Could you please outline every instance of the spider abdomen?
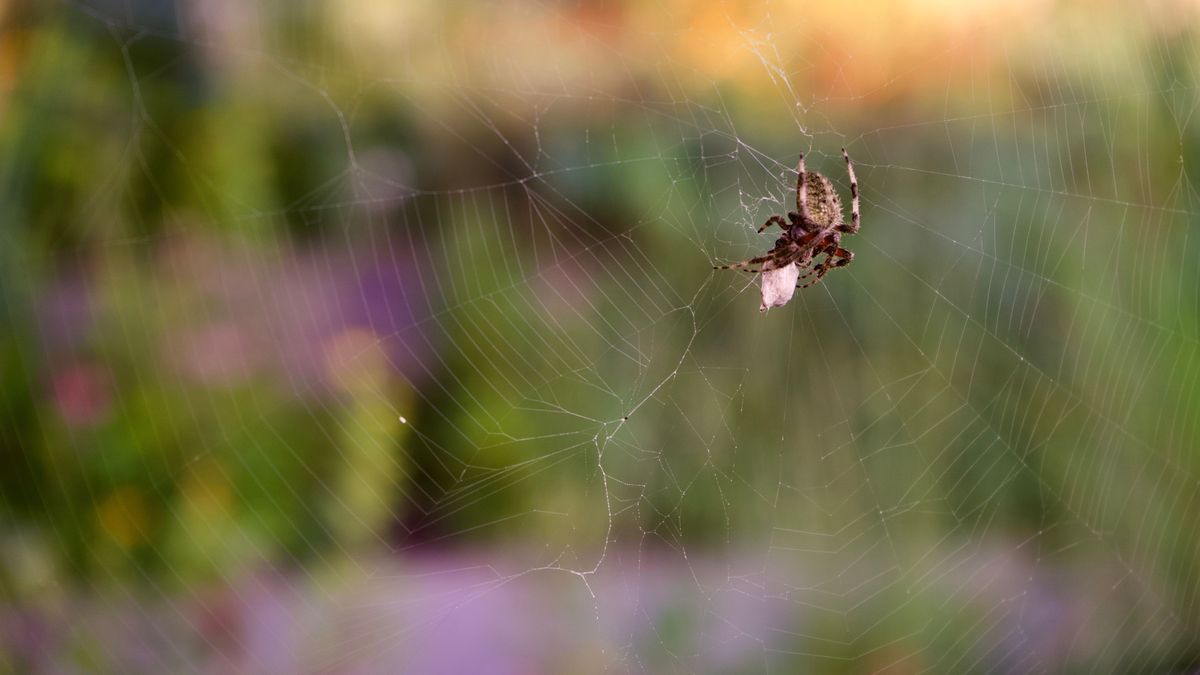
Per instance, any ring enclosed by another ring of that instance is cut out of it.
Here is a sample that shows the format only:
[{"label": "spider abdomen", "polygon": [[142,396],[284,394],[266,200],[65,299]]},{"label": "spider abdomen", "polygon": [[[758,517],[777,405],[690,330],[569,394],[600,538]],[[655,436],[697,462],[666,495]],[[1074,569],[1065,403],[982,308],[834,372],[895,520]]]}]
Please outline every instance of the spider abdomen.
[{"label": "spider abdomen", "polygon": [[[809,215],[812,221],[825,228],[840,224],[842,216],[842,209],[839,197],[831,181],[820,173],[809,171],[806,175],[806,199]],[[797,193],[797,210],[803,211]]]}]

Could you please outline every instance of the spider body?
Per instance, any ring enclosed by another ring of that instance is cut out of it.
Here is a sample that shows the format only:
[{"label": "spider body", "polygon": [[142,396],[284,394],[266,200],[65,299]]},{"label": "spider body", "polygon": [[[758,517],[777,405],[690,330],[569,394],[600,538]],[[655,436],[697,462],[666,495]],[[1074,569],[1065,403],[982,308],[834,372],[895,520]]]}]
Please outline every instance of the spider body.
[{"label": "spider body", "polygon": [[[788,212],[786,221],[782,216],[772,215],[757,231],[761,232],[775,224],[785,231],[776,241],[774,247],[764,255],[736,263],[714,267],[714,269],[742,269],[751,273],[760,273],[795,264],[802,269],[810,267],[799,280],[816,275],[810,282],[797,286],[801,288],[817,283],[831,268],[847,266],[853,258],[853,253],[840,247],[842,233],[853,234],[860,229],[858,185],[851,160],[843,148],[852,195],[851,222],[844,221],[841,201],[831,181],[821,173],[805,171],[804,154],[800,155],[797,171],[797,211]],[[823,261],[815,262],[815,258],[823,253],[826,257]],[[750,269],[755,265],[760,265],[761,269]]]},{"label": "spider body", "polygon": [[[842,218],[842,205],[840,199],[831,181],[822,174],[815,172],[806,172],[805,183],[809,215],[812,222],[824,228],[838,225]],[[798,184],[797,191],[797,211],[802,211],[803,207],[800,201],[800,192]],[[796,215],[798,221],[800,213],[792,212],[789,216]]]}]

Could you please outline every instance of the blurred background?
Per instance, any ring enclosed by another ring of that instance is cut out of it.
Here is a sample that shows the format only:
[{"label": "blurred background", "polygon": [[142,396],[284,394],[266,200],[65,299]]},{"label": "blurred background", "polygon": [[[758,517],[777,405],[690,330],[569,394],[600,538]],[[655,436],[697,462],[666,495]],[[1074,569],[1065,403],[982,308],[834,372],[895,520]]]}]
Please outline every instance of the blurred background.
[{"label": "blurred background", "polygon": [[[556,0],[496,1],[0,0],[0,672],[489,673],[621,672],[1000,673],[1037,672],[1195,673],[1200,664],[1200,242],[1198,233],[1200,2],[874,0],[867,2]],[[767,251],[777,235],[754,232],[769,216],[793,209],[796,156],[831,178],[850,207],[842,147],[854,158],[863,197],[861,234],[844,239],[855,261],[763,315],[754,277],[710,267]]]}]

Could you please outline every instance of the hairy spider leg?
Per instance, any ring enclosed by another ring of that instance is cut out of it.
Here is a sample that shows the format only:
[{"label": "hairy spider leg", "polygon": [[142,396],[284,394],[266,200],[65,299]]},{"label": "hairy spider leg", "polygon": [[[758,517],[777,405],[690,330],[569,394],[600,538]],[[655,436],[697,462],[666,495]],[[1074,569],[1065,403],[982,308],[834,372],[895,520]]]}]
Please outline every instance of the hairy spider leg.
[{"label": "hairy spider leg", "polygon": [[[820,255],[820,251],[814,253],[811,249],[791,243],[788,247],[775,253],[773,257],[774,269],[780,269],[790,264],[794,264],[803,269],[812,263],[814,255]],[[748,269],[743,267],[737,269],[753,274],[758,274],[769,270],[766,269]]]},{"label": "hairy spider leg", "polygon": [[852,163],[844,147],[842,150],[847,167],[849,177],[852,200],[851,223],[848,227],[844,227],[843,231],[853,234],[858,232],[860,228],[860,201],[858,184]]},{"label": "hairy spider leg", "polygon": [[713,267],[714,270],[741,269],[757,264],[770,261],[779,261],[780,255],[776,253],[769,253],[769,254],[749,259],[741,262],[718,266]]},{"label": "hairy spider leg", "polygon": [[797,205],[803,221],[807,224],[812,222],[807,202],[807,185],[804,153],[802,152],[799,157],[797,170],[798,174],[797,185]]},{"label": "hairy spider leg", "polygon": [[808,278],[812,276],[817,270],[821,266],[818,264],[814,264],[810,269],[798,278],[797,289],[804,287],[799,283]]},{"label": "hairy spider leg", "polygon": [[[831,248],[827,245],[818,248],[812,253],[805,265],[806,266],[812,265],[808,271],[798,278],[798,282],[810,277],[819,270],[825,261],[817,262],[815,258],[823,254],[831,255]],[[802,288],[801,284],[797,283],[797,288]],[[835,242],[833,248],[837,248]]]},{"label": "hairy spider leg", "polygon": [[[789,264],[794,264],[802,269],[812,262],[811,259],[807,262],[803,261],[803,255],[798,255],[794,252],[790,252],[785,255],[776,257],[776,267],[773,269],[779,269],[785,267]],[[741,271],[751,274],[759,274],[769,270],[746,268],[737,268]],[[805,279],[811,272],[799,278]]]},{"label": "hairy spider leg", "polygon": [[767,229],[773,224],[777,224],[781,229],[788,230],[788,223],[779,215],[772,215],[757,231],[757,233],[761,233]]},{"label": "hairy spider leg", "polygon": [[[797,288],[801,289],[809,287],[819,282],[830,269],[847,265],[853,259],[854,255],[851,251],[838,247],[830,251],[826,251],[827,258],[818,265],[814,266],[812,270],[799,279],[802,280],[812,275],[815,271],[816,277],[811,281],[802,285],[797,284]],[[834,264],[835,257],[838,259]]]},{"label": "hairy spider leg", "polygon": [[833,258],[833,254],[829,253],[827,259],[819,265],[814,266],[813,271],[804,276],[811,276],[814,271],[817,275],[810,281],[802,285],[798,284],[797,288],[802,289],[807,288],[819,282],[831,267],[830,262]]}]

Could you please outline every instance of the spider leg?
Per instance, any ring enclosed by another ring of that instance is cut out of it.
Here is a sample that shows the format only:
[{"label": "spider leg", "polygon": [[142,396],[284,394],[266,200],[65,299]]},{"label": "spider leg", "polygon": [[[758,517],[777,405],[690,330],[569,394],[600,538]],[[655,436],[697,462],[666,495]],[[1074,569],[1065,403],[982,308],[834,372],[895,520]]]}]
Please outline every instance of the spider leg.
[{"label": "spider leg", "polygon": [[773,224],[777,224],[781,229],[788,230],[788,223],[779,215],[772,215],[757,231],[757,233],[761,233]]},{"label": "spider leg", "polygon": [[712,267],[716,270],[740,269],[753,266],[754,265],[770,261],[778,261],[781,257],[775,253],[768,253],[767,255],[756,257],[741,262]]},{"label": "spider leg", "polygon": [[[741,271],[751,274],[758,274],[769,270],[745,268],[737,268]],[[795,258],[790,261],[803,269],[806,263],[801,258]],[[844,266],[844,264],[849,262],[849,258],[834,265],[834,267]],[[775,269],[785,267],[789,263],[785,262],[784,263],[778,264]],[[806,278],[812,274],[812,271],[811,271],[800,277],[801,280]],[[852,253],[849,254],[852,258]]]},{"label": "spider leg", "polygon": [[812,251],[811,255],[819,255],[824,245],[824,239],[832,232],[828,229],[818,229],[804,232],[797,240],[793,240],[793,245],[798,249],[804,251]]},{"label": "spider leg", "polygon": [[798,279],[799,282],[815,273],[816,277],[811,281],[802,285],[796,285],[801,289],[806,288],[819,282],[831,269],[848,265],[854,256],[853,252],[839,247],[825,251],[827,258],[819,264],[814,266],[810,271]]},{"label": "spider leg", "polygon": [[842,150],[847,166],[850,184],[852,199],[852,208],[851,223],[848,225],[843,224],[840,229],[845,232],[853,234],[858,232],[860,228],[860,199],[858,185],[853,165],[844,147]]},{"label": "spider leg", "polygon": [[806,288],[809,284],[803,284],[799,283],[811,277],[816,273],[819,273],[824,263],[813,260],[812,263],[807,272],[806,272],[798,278],[796,288]]},{"label": "spider leg", "polygon": [[821,280],[831,267],[828,262],[832,259],[832,255],[819,265],[813,268],[817,276],[807,283],[797,286],[801,289],[807,288],[821,281]]}]

